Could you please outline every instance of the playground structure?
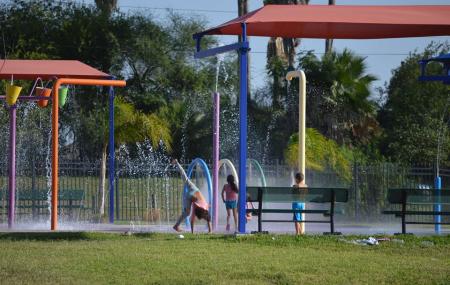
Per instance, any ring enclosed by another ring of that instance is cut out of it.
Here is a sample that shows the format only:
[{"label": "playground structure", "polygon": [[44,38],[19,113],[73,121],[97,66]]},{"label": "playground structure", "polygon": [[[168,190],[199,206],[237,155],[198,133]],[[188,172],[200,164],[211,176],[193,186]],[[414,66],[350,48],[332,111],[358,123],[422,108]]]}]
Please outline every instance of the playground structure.
[{"label": "playground structure", "polygon": [[[13,229],[15,218],[16,165],[16,101],[37,101],[40,107],[45,107],[48,101],[52,101],[52,137],[51,148],[52,152],[51,167],[52,171],[51,178],[51,230],[57,230],[58,222],[58,198],[59,182],[58,178],[59,142],[59,131],[58,126],[59,110],[65,103],[68,90],[64,85],[109,86],[109,129],[114,130],[114,87],[124,87],[127,83],[122,80],[116,80],[111,76],[78,61],[50,60],[0,60],[0,79],[11,80],[11,84],[6,86],[7,96],[0,96],[0,100],[5,100],[8,104],[10,119],[9,162],[9,175],[8,186],[9,192],[8,227]],[[109,164],[110,170],[110,193],[114,193],[114,131],[109,131],[110,159]],[[21,87],[12,85],[14,80],[34,80],[35,82],[29,96],[20,96]],[[38,82],[43,80],[54,81],[51,91],[45,88],[35,91]],[[114,195],[110,195],[110,213],[114,213]],[[33,92],[38,92],[38,96],[32,96]],[[114,215],[110,215],[110,221],[114,220]],[[51,92],[53,96],[49,97]]]},{"label": "playground structure", "polygon": [[[311,5],[267,5],[259,9],[215,27],[193,35],[197,50],[194,56],[199,59],[231,51],[237,51],[239,56],[239,76],[240,80],[239,107],[240,128],[239,141],[239,187],[240,191],[239,200],[239,233],[246,233],[246,228],[245,218],[246,210],[246,192],[247,134],[247,61],[250,46],[247,36],[283,37],[288,38],[354,39],[369,39],[394,38],[449,35],[450,27],[450,6],[358,6],[336,5],[329,6]],[[201,39],[208,35],[236,35],[241,36],[239,42],[206,50],[201,50]],[[300,150],[302,142],[299,138]]]},{"label": "playground structure", "polygon": [[[193,35],[197,42],[197,59],[230,51],[238,51],[240,59],[240,98],[239,173],[229,160],[219,158],[219,129],[220,95],[214,92],[213,168],[212,179],[204,160],[196,159],[189,165],[188,174],[190,178],[198,164],[205,174],[208,190],[208,201],[212,205],[213,225],[217,229],[219,213],[219,172],[222,167],[227,167],[235,177],[241,192],[240,196],[244,198],[249,175],[254,169],[260,173],[262,187],[266,185],[265,175],[258,162],[247,158],[247,76],[246,72],[247,56],[250,47],[246,36],[262,36],[316,38],[356,38],[360,39],[369,38],[400,37],[438,35],[448,35],[450,21],[447,16],[450,12],[448,6],[361,6],[301,6],[269,5],[212,29]],[[2,60],[0,64],[0,79],[36,80],[29,96],[20,96],[20,86],[7,85],[7,95],[0,98],[8,102],[10,115],[10,136],[9,181],[10,205],[8,215],[8,225],[13,228],[14,222],[15,164],[15,145],[16,105],[15,98],[19,101],[37,101],[40,107],[45,107],[50,100],[52,104],[52,130],[51,229],[56,231],[58,218],[58,109],[64,105],[68,90],[64,85],[86,85],[109,86],[110,130],[114,129],[114,88],[125,86],[125,81],[114,80],[111,76],[90,67],[79,72],[73,72],[81,63],[73,61],[48,61],[59,65],[49,70],[41,67],[43,62]],[[305,79],[300,71],[295,71],[286,75],[288,80],[299,76],[301,86],[299,100],[299,170],[305,172],[305,151],[304,144],[305,114]],[[205,50],[199,49],[202,37],[213,34],[242,35],[242,41],[228,46]],[[110,146],[109,177],[109,222],[114,223],[114,148]],[[245,233],[245,199],[239,199],[239,231]],[[41,80],[53,81],[52,89],[44,87]],[[114,146],[114,132],[110,132],[109,145]],[[40,79],[41,87],[36,86]],[[36,69],[35,73],[29,71]]]}]

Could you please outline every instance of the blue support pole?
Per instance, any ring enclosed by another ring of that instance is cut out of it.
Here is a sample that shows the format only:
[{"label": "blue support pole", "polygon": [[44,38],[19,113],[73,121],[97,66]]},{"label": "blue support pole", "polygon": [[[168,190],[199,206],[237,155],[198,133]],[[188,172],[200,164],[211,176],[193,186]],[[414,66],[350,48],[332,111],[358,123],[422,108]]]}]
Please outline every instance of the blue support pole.
[{"label": "blue support pole", "polygon": [[115,147],[114,132],[115,129],[114,124],[114,100],[115,96],[113,87],[109,87],[109,222],[114,224],[114,197],[115,191],[114,193],[115,179],[115,151],[114,145]]},{"label": "blue support pole", "polygon": [[[438,173],[434,181],[434,186],[436,193],[435,193],[439,198],[440,196],[442,184],[441,186],[441,178]],[[440,200],[441,199],[437,198],[439,199],[437,204],[434,205],[434,211],[439,212],[441,211],[441,204],[439,204]],[[441,231],[441,225],[439,224],[435,224],[435,233],[439,234]],[[435,215],[434,217],[435,223],[441,223],[441,215]]]},{"label": "blue support pole", "polygon": [[242,22],[242,40],[243,46],[239,49],[240,77],[240,95],[239,100],[240,110],[239,114],[240,123],[239,146],[239,216],[239,233],[246,233],[246,171],[247,149],[247,87],[247,64],[248,46],[246,28],[246,24]]}]

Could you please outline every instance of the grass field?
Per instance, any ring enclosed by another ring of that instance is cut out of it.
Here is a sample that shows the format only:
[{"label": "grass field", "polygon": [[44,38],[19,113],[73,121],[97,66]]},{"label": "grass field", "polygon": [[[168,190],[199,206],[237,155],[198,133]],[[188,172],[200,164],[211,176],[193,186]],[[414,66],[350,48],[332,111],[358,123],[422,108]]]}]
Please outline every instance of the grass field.
[{"label": "grass field", "polygon": [[238,237],[218,235],[186,235],[184,240],[173,234],[142,234],[129,236],[117,234],[91,233],[0,233],[0,284],[42,284],[46,283],[71,284],[251,284],[450,284],[450,237],[421,237],[405,236],[397,237],[405,242],[386,242],[377,246],[364,246],[347,243],[341,239],[350,240],[361,237],[291,236],[252,236]]}]

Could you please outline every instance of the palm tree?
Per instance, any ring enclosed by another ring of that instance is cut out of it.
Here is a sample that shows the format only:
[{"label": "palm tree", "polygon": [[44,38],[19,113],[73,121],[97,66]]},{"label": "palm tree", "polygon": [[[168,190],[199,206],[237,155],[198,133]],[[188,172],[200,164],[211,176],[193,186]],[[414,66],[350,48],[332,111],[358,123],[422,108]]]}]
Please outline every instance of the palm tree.
[{"label": "palm tree", "polygon": [[238,15],[239,17],[244,15],[248,13],[248,0],[238,0]]},{"label": "palm tree", "polygon": [[103,13],[109,17],[112,13],[117,7],[117,0],[95,0],[95,3],[98,9]]},{"label": "palm tree", "polygon": [[[156,114],[152,114],[148,115],[136,110],[132,104],[126,102],[118,96],[115,101],[115,129],[114,131],[116,144],[134,143],[143,141],[149,138],[153,147],[158,147],[161,141],[163,141],[167,149],[170,150],[172,139],[170,130],[168,124]],[[104,216],[105,200],[106,168],[108,141],[108,131],[104,137],[102,151],[100,176],[99,185],[99,189],[100,203],[98,204],[100,217]]]},{"label": "palm tree", "polygon": [[308,102],[309,106],[318,106],[316,112],[309,112],[308,119],[313,125],[320,129],[322,133],[342,144],[351,144],[355,142],[363,142],[368,140],[378,129],[378,123],[375,118],[375,103],[369,100],[370,92],[370,85],[377,79],[374,76],[366,73],[366,69],[365,58],[356,55],[349,50],[345,49],[342,53],[332,52],[323,55],[321,59],[317,58],[313,53],[308,53],[300,58],[300,68],[304,70],[306,74],[310,88],[320,90],[306,99],[309,100],[319,100],[319,102]]},{"label": "palm tree", "polygon": [[[332,51],[333,39],[326,39],[325,44],[325,53],[328,53]],[[335,5],[335,0],[328,0],[328,5]]]},{"label": "palm tree", "polygon": [[[281,94],[283,94],[283,83],[285,74],[278,74],[272,70],[279,68],[280,64],[286,68],[284,69],[293,69],[295,61],[296,52],[296,48],[300,43],[300,39],[292,38],[287,38],[271,37],[268,43],[267,50],[267,66],[273,78],[273,104],[274,108],[280,108],[281,104]],[[274,4],[308,5],[309,1],[310,0],[265,0],[263,5]]]},{"label": "palm tree", "polygon": [[[249,102],[250,102],[251,94],[251,83],[250,66],[250,62],[251,58],[249,53],[247,56],[247,97]],[[248,13],[248,0],[238,0],[238,15],[239,17],[244,15]],[[239,41],[241,41],[241,36],[239,36]],[[239,104],[238,101],[235,103]]]}]

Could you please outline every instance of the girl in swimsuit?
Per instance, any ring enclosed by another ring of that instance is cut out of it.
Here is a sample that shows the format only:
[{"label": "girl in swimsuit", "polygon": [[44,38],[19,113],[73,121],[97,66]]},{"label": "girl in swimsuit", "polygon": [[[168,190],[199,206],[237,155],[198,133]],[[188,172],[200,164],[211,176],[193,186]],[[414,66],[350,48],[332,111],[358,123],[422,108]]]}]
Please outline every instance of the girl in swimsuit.
[{"label": "girl in swimsuit", "polygon": [[209,212],[209,206],[204,197],[197,186],[188,178],[183,168],[175,158],[171,163],[177,166],[180,172],[182,178],[187,185],[189,190],[188,194],[184,197],[183,206],[183,211],[179,218],[177,222],[173,227],[174,231],[181,232],[180,225],[184,219],[186,219],[191,213],[191,208],[194,212],[191,216],[190,225],[191,223],[191,232],[193,233],[194,229],[195,217],[199,219],[206,219],[208,226],[208,232],[211,233],[211,218]]},{"label": "girl in swimsuit", "polygon": [[234,224],[234,228],[236,232],[237,230],[237,217],[238,215],[237,210],[238,196],[238,192],[239,192],[234,180],[234,176],[232,175],[228,175],[227,179],[227,183],[223,187],[222,193],[221,193],[223,201],[226,207],[227,215],[227,220],[226,231],[230,231],[230,221],[231,211],[233,214]]}]

